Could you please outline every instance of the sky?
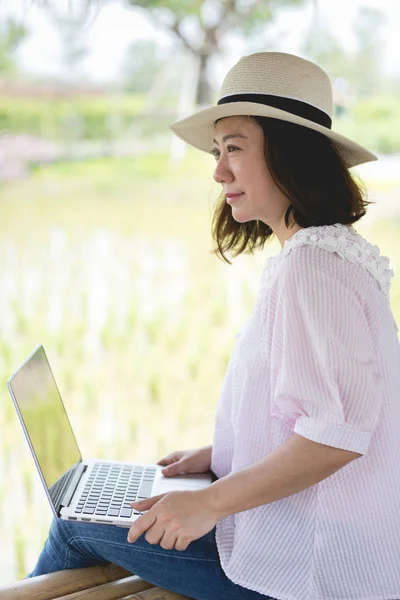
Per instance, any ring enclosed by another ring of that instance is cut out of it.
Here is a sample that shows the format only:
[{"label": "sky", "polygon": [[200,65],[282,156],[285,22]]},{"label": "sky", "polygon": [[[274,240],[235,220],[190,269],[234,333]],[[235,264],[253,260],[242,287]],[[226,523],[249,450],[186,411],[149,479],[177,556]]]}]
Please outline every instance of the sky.
[{"label": "sky", "polygon": [[[100,9],[95,8],[83,34],[89,45],[90,52],[82,66],[83,72],[94,81],[102,82],[119,79],[124,55],[130,44],[141,39],[154,39],[166,47],[171,47],[172,41],[171,35],[155,27],[143,10],[127,8],[121,0],[108,0],[106,4],[99,0],[92,0]],[[29,38],[23,43],[17,54],[20,65],[28,73],[39,75],[60,75],[61,47],[57,31],[40,6],[41,0],[0,0],[0,23],[9,16],[13,16],[25,23],[31,31]],[[400,74],[398,23],[400,23],[400,0],[318,0],[318,16],[320,22],[328,24],[343,46],[350,51],[354,48],[354,34],[352,29],[359,7],[366,6],[378,8],[387,16],[384,34],[385,44],[383,50],[383,70],[389,74]],[[274,28],[274,42],[265,49],[299,53],[299,45],[312,20],[313,14],[311,0],[307,7],[300,9],[282,10]],[[246,51],[246,46],[241,39],[231,38],[223,54],[214,66],[212,77],[218,80]],[[85,0],[51,0],[66,9],[69,4],[73,9]]]}]

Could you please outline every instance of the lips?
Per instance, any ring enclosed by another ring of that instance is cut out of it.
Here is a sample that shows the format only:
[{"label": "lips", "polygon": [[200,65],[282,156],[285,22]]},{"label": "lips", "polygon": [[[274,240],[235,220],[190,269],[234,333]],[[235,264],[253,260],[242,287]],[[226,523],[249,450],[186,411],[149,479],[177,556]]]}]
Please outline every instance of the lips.
[{"label": "lips", "polygon": [[229,194],[225,194],[227,204],[231,204],[235,203],[236,200],[241,197],[243,193],[234,194],[228,193]]}]

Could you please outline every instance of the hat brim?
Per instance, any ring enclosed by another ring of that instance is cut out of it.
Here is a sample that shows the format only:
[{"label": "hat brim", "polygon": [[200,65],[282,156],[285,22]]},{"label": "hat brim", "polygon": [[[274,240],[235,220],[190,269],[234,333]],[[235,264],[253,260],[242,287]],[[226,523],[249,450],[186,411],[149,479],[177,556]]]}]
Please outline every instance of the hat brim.
[{"label": "hat brim", "polygon": [[172,124],[168,127],[181,139],[192,146],[211,154],[215,132],[215,122],[220,118],[243,115],[268,117],[289,122],[303,126],[321,133],[330,139],[347,166],[349,168],[368,162],[378,160],[377,156],[358,144],[342,135],[323,126],[283,110],[261,104],[249,102],[235,102],[215,106],[205,109]]}]

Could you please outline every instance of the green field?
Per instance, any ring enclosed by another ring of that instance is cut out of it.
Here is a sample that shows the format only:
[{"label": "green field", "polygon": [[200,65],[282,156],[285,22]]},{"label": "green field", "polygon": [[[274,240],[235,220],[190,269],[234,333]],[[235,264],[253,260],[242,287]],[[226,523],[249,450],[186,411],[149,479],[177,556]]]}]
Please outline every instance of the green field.
[{"label": "green field", "polygon": [[[233,341],[251,309],[265,260],[281,248],[276,240],[255,256],[240,256],[229,266],[213,256],[210,228],[212,210],[219,188],[212,180],[213,158],[199,152],[190,152],[181,164],[173,166],[167,155],[148,155],[131,159],[105,159],[82,163],[61,164],[35,170],[25,180],[1,186],[0,253],[0,376],[1,388],[0,419],[0,504],[1,524],[0,555],[5,558],[0,568],[0,585],[23,575],[32,567],[46,535],[51,516],[6,389],[6,378],[36,344],[44,343],[84,456],[152,461],[175,449],[205,444],[211,441],[215,408]],[[399,223],[393,219],[354,226],[391,258],[394,269],[400,258]],[[400,282],[397,274],[392,283],[392,307],[396,320],[400,320]],[[391,190],[390,184],[384,182],[370,182],[374,193]]]}]

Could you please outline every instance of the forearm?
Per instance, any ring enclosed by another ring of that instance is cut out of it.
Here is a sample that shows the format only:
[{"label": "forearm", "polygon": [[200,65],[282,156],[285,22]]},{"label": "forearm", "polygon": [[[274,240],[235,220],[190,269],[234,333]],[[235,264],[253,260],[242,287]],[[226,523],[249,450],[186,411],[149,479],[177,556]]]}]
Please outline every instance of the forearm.
[{"label": "forearm", "polygon": [[313,442],[297,434],[293,434],[288,440],[259,462],[218,480],[205,490],[208,500],[220,519],[232,514],[273,502],[301,491],[321,481],[361,455],[356,453],[327,446]]},{"label": "forearm", "polygon": [[201,450],[201,451],[206,458],[208,464],[208,468],[211,469],[212,453],[213,446],[211,445],[200,448],[202,449]]}]

